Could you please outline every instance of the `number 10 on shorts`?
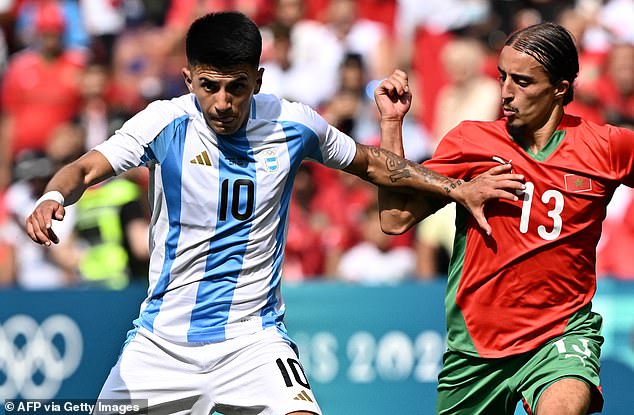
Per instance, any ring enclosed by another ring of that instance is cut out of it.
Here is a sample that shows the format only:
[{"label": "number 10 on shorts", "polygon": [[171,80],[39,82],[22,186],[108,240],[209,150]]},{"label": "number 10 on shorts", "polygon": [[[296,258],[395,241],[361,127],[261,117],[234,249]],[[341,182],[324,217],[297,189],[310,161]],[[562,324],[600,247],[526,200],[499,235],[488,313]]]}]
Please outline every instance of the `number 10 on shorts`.
[{"label": "number 10 on shorts", "polygon": [[289,367],[290,369],[290,373],[292,373],[294,379],[297,383],[305,388],[310,389],[310,386],[306,376],[300,363],[295,359],[290,358],[286,359],[286,364],[281,358],[277,358],[276,362],[281,373],[285,383],[287,387],[293,387],[293,381],[289,373]]}]

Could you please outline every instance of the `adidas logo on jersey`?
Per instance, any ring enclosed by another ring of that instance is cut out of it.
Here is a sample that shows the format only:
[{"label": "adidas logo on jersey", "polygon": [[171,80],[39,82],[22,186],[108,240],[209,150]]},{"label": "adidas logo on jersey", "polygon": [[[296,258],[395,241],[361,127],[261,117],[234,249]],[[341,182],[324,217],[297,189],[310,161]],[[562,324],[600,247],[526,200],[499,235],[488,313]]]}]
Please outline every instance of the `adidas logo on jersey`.
[{"label": "adidas logo on jersey", "polygon": [[297,395],[294,399],[295,400],[299,400],[313,402],[313,401],[304,389],[302,392]]},{"label": "adidas logo on jersey", "polygon": [[189,162],[192,164],[196,164],[201,165],[212,166],[209,156],[206,150],[199,154]]}]

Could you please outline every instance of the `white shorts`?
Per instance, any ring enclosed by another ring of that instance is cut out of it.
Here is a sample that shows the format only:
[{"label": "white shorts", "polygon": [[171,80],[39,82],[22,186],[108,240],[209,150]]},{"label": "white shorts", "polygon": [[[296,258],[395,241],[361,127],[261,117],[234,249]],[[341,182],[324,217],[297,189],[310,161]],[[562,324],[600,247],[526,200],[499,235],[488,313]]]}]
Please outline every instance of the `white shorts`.
[{"label": "white shorts", "polygon": [[111,371],[100,393],[99,401],[110,400],[120,403],[139,400],[147,400],[149,414],[194,414],[207,415],[214,412],[229,415],[249,415],[253,414],[282,415],[297,411],[306,411],[321,415],[321,411],[315,399],[296,353],[274,326],[253,334],[242,336],[217,343],[176,344],[165,340],[140,327],[135,336],[124,348],[116,364]]}]

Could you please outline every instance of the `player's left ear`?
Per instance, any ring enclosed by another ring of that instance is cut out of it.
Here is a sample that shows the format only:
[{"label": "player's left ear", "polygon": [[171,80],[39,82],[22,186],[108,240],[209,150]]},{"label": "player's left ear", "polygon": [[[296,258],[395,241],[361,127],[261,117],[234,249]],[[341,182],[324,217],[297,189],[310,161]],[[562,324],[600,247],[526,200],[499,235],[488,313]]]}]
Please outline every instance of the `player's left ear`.
[{"label": "player's left ear", "polygon": [[559,83],[556,87],[554,93],[555,94],[555,98],[559,99],[563,99],[566,93],[570,87],[570,82],[567,80],[563,80],[559,82]]},{"label": "player's left ear", "polygon": [[254,90],[254,94],[258,94],[260,90],[262,83],[263,78],[264,68],[259,68],[257,72],[256,79],[256,84]]},{"label": "player's left ear", "polygon": [[193,92],[193,88],[191,72],[189,68],[187,67],[183,67],[182,70],[182,74],[186,85],[189,91],[189,92]]}]

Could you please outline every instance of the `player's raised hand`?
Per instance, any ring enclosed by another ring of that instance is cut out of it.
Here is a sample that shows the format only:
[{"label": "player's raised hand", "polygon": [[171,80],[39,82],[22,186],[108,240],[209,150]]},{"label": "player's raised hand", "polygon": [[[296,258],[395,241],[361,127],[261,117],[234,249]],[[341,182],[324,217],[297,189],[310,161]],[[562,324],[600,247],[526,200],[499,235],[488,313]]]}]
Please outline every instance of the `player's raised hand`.
[{"label": "player's raised hand", "polygon": [[484,207],[487,202],[491,200],[504,199],[514,201],[518,200],[516,190],[525,190],[524,175],[510,173],[512,167],[510,163],[498,166],[495,166],[472,180],[461,185],[454,190],[459,190],[460,195],[458,201],[469,210],[481,228],[487,235],[491,235],[492,230],[484,214]]},{"label": "player's raised hand", "polygon": [[374,91],[374,97],[382,120],[392,120],[401,121],[410,108],[412,96],[409,88],[407,75],[404,71],[396,69],[388,78],[385,78]]},{"label": "player's raised hand", "polygon": [[33,212],[26,218],[26,232],[33,241],[43,245],[49,246],[53,243],[59,243],[59,239],[52,229],[52,219],[60,221],[65,217],[65,210],[63,205],[53,200],[44,200],[36,206]]}]

